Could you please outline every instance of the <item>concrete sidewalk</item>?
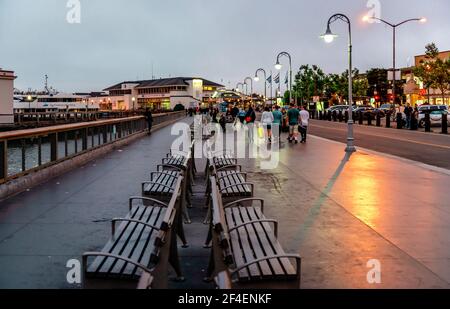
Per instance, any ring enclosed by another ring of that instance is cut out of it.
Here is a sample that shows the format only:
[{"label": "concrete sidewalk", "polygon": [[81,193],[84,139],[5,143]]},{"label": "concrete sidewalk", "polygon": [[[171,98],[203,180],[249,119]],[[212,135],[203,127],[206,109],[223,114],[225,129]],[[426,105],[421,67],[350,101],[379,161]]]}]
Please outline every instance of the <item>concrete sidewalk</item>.
[{"label": "concrete sidewalk", "polygon": [[[450,191],[447,186],[450,181],[450,171],[424,167],[417,163],[364,150],[359,151],[346,160],[344,150],[346,145],[311,136],[306,145],[283,143],[280,153],[280,163],[277,169],[263,171],[259,169],[259,160],[243,162],[246,170],[252,170],[250,181],[256,183],[257,196],[268,200],[266,214],[280,221],[280,237],[288,252],[299,252],[303,259],[302,288],[450,288]],[[368,263],[372,259],[380,260],[382,269],[382,283],[373,285],[367,283]]]},{"label": "concrete sidewalk", "polygon": [[[128,197],[141,194],[140,182],[150,180],[150,174],[167,154],[175,137],[171,136],[171,125],[118,149],[100,158],[90,162],[81,168],[72,171],[11,198],[0,202],[0,288],[77,288],[81,286],[69,284],[65,278],[69,269],[65,266],[69,259],[81,259],[82,253],[88,251],[98,251],[104,246],[111,234],[111,218],[126,216],[128,209]],[[180,120],[188,123],[192,119]]]},{"label": "concrete sidewalk", "polygon": [[[352,156],[348,162],[344,160],[344,144],[312,137],[306,145],[292,145],[285,143],[281,149],[279,166],[273,170],[260,170],[258,160],[239,160],[249,174],[249,180],[256,184],[256,196],[266,198],[266,216],[280,221],[279,238],[287,252],[299,252],[303,259],[302,288],[450,288],[450,194],[448,187],[450,172],[421,166],[415,163],[362,150]],[[0,288],[77,288],[81,286],[68,284],[66,280],[67,271],[66,262],[70,259],[79,259],[83,252],[101,249],[110,236],[110,219],[127,214],[129,195],[140,195],[140,182],[149,178],[149,172],[155,169],[170,147],[174,138],[167,127],[87,165],[2,202],[0,206]],[[202,177],[197,175],[192,216],[195,222],[186,228],[190,249],[180,249],[181,261],[188,280],[181,284],[171,284],[175,288],[207,288],[213,286],[202,282],[210,251],[202,248],[208,228],[202,222],[205,214]],[[367,261],[377,259],[381,262],[382,284],[370,285],[365,278],[368,272]]]}]

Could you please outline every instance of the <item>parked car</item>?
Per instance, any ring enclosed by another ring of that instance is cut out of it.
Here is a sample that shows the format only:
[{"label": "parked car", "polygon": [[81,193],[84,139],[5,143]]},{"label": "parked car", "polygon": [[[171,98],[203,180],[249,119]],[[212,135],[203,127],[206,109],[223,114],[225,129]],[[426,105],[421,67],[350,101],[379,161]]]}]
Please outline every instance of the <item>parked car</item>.
[{"label": "parked car", "polygon": [[375,119],[377,111],[371,106],[358,106],[354,111],[356,114],[357,119],[360,119],[358,118],[361,112],[363,116],[363,120],[367,120],[369,115],[371,115],[371,119]]},{"label": "parked car", "polygon": [[[425,125],[425,116],[428,112],[430,115],[431,126],[438,126],[442,125],[442,115],[445,113],[449,114],[448,113],[448,107],[445,105],[424,105],[419,107],[419,127],[424,127]],[[448,122],[450,126],[450,119],[448,119]]]},{"label": "parked car", "polygon": [[346,105],[337,105],[329,107],[326,111],[328,112],[328,111],[332,112],[334,111],[338,112],[340,111],[344,112],[349,109],[347,108],[350,106]]}]

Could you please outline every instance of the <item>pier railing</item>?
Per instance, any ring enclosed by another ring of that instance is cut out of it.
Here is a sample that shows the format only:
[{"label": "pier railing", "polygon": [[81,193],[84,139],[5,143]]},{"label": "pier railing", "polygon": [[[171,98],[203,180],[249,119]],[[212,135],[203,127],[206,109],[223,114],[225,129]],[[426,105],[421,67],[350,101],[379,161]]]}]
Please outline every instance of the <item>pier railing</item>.
[{"label": "pier railing", "polygon": [[[146,130],[147,126],[145,118],[141,116],[131,117],[61,125],[32,129],[12,131],[0,133],[0,184],[38,170],[45,168],[106,145],[142,132]],[[153,115],[155,125],[185,117],[185,111]]]},{"label": "pier railing", "polygon": [[30,128],[55,125],[60,124],[94,121],[100,120],[131,117],[134,116],[142,116],[143,111],[76,111],[78,112],[70,111],[58,111],[54,112],[37,112],[15,113],[14,116],[14,122],[17,127]]}]

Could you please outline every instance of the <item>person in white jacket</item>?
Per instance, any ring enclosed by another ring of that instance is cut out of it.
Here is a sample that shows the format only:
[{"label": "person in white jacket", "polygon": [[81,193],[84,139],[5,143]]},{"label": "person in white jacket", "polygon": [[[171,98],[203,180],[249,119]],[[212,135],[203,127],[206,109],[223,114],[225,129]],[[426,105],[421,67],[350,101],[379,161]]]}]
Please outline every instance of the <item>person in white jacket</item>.
[{"label": "person in white jacket", "polygon": [[261,118],[261,122],[263,125],[265,129],[266,140],[268,140],[270,144],[272,141],[272,125],[274,121],[274,117],[269,107],[265,107],[265,109],[263,113]]}]

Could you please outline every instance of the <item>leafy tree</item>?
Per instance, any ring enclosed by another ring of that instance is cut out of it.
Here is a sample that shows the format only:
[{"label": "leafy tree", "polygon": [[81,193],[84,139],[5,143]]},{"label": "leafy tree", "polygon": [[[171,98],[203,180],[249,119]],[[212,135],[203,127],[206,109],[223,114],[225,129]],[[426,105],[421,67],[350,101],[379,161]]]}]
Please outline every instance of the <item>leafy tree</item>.
[{"label": "leafy tree", "polygon": [[[328,98],[337,98],[338,102],[340,103],[345,100],[349,101],[348,100],[348,70],[340,74],[331,74],[327,76],[326,81],[325,89],[325,93]],[[369,85],[366,77],[359,74],[359,69],[354,69],[352,73],[353,81],[353,97],[363,97],[367,96],[367,92]],[[337,104],[334,101],[333,104]]]},{"label": "leafy tree", "polygon": [[323,93],[326,81],[326,76],[322,69],[316,65],[308,66],[310,65],[302,65],[299,70],[295,77],[295,83],[293,87],[294,95],[299,99],[302,104],[311,100],[313,96],[319,96]]},{"label": "leafy tree", "polygon": [[443,102],[445,101],[445,95],[447,91],[450,91],[450,59],[442,60],[439,56],[439,50],[435,44],[431,42],[431,44],[426,45],[426,60],[424,61],[417,67],[412,72],[423,81],[425,87],[429,92],[431,87],[439,90],[442,96]]}]

